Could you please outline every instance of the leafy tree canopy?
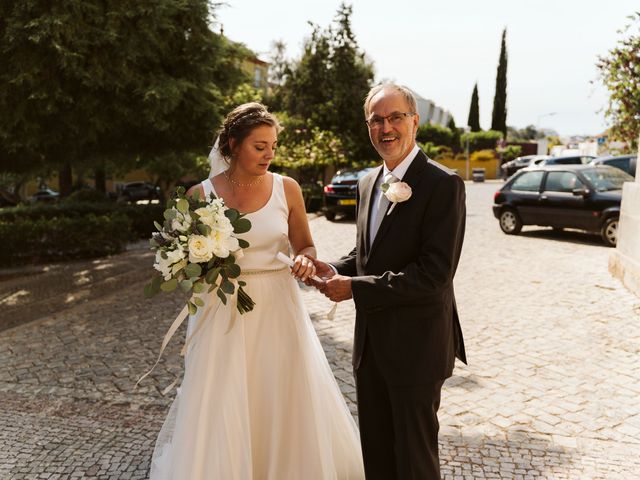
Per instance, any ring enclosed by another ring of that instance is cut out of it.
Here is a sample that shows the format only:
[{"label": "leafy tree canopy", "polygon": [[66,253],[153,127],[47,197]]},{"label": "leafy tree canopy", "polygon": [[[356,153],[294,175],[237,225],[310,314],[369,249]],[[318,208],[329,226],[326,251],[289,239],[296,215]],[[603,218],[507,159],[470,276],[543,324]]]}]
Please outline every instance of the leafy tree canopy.
[{"label": "leafy tree canopy", "polygon": [[601,81],[609,91],[609,102],[604,114],[612,124],[610,132],[613,137],[629,142],[635,145],[640,134],[640,11],[629,17],[630,22],[621,32],[628,36],[618,42],[617,46],[608,52],[606,56],[599,57],[597,64]]}]

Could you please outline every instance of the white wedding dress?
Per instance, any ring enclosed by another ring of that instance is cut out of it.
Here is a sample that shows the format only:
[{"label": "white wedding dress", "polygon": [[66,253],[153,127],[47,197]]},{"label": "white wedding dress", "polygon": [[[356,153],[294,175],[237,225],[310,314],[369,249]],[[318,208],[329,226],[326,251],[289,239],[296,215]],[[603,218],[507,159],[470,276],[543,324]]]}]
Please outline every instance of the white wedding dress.
[{"label": "white wedding dress", "polygon": [[[184,378],[158,438],[153,456],[150,476],[151,480],[364,480],[358,430],[339,389],[304,305],[296,281],[276,258],[278,252],[288,253],[288,210],[281,176],[274,174],[272,194],[265,207],[246,216],[252,223],[251,231],[241,236],[250,243],[239,263],[243,271],[241,278],[247,282],[246,291],[255,302],[254,310],[243,315],[236,314],[233,302],[218,306],[216,293],[204,297],[206,302],[216,302],[212,314],[202,317],[203,308],[189,319],[188,336],[195,331],[186,353]],[[202,184],[208,197],[214,186],[206,179]]]}]

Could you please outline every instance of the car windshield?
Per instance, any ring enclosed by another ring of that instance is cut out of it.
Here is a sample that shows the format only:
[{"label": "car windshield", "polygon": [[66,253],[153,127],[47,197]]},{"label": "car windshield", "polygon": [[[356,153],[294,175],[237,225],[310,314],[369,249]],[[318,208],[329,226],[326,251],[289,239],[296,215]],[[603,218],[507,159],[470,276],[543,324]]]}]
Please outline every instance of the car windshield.
[{"label": "car windshield", "polygon": [[601,167],[581,171],[586,178],[587,178],[597,191],[621,190],[624,182],[633,182],[634,178],[625,172],[621,170],[611,167]]},{"label": "car windshield", "polygon": [[368,170],[362,170],[358,171],[350,171],[340,172],[332,179],[332,183],[342,182],[349,181],[356,181],[368,173]]}]

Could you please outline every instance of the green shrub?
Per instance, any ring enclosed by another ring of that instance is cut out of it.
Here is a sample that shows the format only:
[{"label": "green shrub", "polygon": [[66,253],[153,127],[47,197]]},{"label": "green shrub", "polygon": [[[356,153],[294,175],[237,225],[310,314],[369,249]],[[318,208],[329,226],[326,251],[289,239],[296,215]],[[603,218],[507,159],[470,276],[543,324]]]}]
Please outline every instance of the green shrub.
[{"label": "green shrub", "polygon": [[470,160],[474,162],[477,161],[488,161],[492,160],[496,158],[495,152],[492,150],[481,150],[473,152],[470,156]]},{"label": "green shrub", "polygon": [[454,157],[454,155],[453,151],[450,147],[446,146],[439,146],[439,152],[435,159],[436,160],[450,159]]},{"label": "green shrub", "polygon": [[434,125],[427,123],[419,126],[416,135],[416,140],[420,143],[430,142],[434,145],[442,145],[452,148],[456,147],[455,142],[455,134],[451,129],[438,125]]},{"label": "green shrub", "polygon": [[463,134],[460,140],[463,151],[465,150],[467,139],[469,143],[469,151],[472,152],[480,150],[493,150],[497,148],[498,141],[502,139],[502,133],[498,131],[488,130],[490,131],[468,132]]},{"label": "green shrub", "polygon": [[74,192],[62,201],[62,203],[92,203],[100,203],[109,202],[109,200],[105,193],[99,191],[94,189],[82,189]]},{"label": "green shrub", "polygon": [[9,208],[0,209],[0,222],[8,223],[29,220],[33,221],[42,220],[50,220],[58,218],[85,218],[90,215],[99,216],[125,216],[130,220],[128,234],[131,241],[143,238],[149,238],[156,229],[153,224],[154,220],[162,223],[163,219],[164,206],[160,204],[148,204],[144,205],[130,204],[117,204],[112,202],[94,203],[78,203],[65,201],[57,204],[27,205]]},{"label": "green shrub", "polygon": [[522,151],[522,147],[517,145],[507,145],[505,148],[497,149],[500,154],[502,163],[510,161],[520,156]]},{"label": "green shrub", "polygon": [[69,259],[88,258],[118,253],[123,250],[130,236],[130,221],[125,215],[98,216],[94,214],[89,214],[83,217],[70,217],[30,219],[22,219],[11,222],[0,222],[0,241],[4,247],[0,252],[0,265],[4,266]]},{"label": "green shrub", "polygon": [[0,222],[8,222],[31,219],[32,220],[45,219],[49,219],[61,217],[79,217],[91,214],[98,215],[107,215],[114,211],[114,205],[107,203],[99,204],[77,203],[67,203],[61,202],[56,204],[44,204],[24,205],[0,210]]},{"label": "green shrub", "polygon": [[307,212],[316,212],[322,209],[323,203],[323,188],[321,184],[315,183],[304,183],[300,185],[302,192],[305,204],[305,208]]},{"label": "green shrub", "polygon": [[164,220],[163,214],[166,206],[159,204],[155,204],[137,205],[133,204],[131,205],[121,205],[116,209],[116,213],[124,215],[130,220],[130,240],[142,239],[146,239],[150,238],[152,233],[156,231],[153,221],[157,221],[162,224]]}]

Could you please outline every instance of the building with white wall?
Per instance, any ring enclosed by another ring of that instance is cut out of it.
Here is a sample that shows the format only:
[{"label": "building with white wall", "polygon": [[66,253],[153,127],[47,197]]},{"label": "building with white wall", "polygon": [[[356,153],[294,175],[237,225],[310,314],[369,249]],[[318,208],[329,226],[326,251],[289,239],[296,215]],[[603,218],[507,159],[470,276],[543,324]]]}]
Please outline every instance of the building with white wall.
[{"label": "building with white wall", "polygon": [[423,97],[410,88],[416,99],[418,112],[420,116],[420,125],[428,123],[444,126],[446,126],[452,117],[451,113],[440,106],[436,105],[434,101]]}]

